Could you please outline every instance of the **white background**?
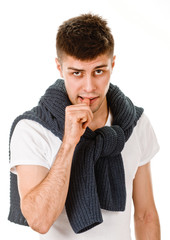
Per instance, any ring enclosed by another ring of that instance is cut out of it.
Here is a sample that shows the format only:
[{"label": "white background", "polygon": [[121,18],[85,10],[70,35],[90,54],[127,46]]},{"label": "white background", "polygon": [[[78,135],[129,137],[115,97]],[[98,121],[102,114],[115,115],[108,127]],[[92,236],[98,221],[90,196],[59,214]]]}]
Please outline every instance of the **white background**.
[{"label": "white background", "polygon": [[[71,17],[76,16],[82,13],[92,12],[100,15],[107,19],[112,30],[115,40],[115,47],[116,63],[111,82],[119,86],[133,101],[136,105],[144,107],[146,113],[150,119],[154,128],[161,148],[160,151],[152,161],[152,174],[154,194],[156,203],[160,218],[162,235],[163,240],[170,239],[169,217],[170,211],[170,196],[169,192],[170,174],[170,161],[169,157],[170,141],[169,142],[170,128],[169,124],[170,116],[170,100],[169,93],[170,89],[168,83],[170,77],[170,1],[162,0],[145,0],[141,1],[135,0],[112,0],[96,1],[88,0],[84,1],[72,0],[68,1],[46,0],[18,0],[12,1],[5,0],[0,2],[0,112],[1,116],[0,121],[1,170],[0,179],[0,223],[1,235],[3,239],[32,240],[38,239],[38,235],[29,228],[16,225],[7,221],[9,205],[9,176],[8,153],[8,141],[10,126],[15,117],[36,105],[40,97],[49,85],[53,84],[59,76],[56,69],[54,60],[56,56],[55,47],[55,39],[58,26],[65,20]],[[133,217],[132,219],[132,234],[133,232]]]}]

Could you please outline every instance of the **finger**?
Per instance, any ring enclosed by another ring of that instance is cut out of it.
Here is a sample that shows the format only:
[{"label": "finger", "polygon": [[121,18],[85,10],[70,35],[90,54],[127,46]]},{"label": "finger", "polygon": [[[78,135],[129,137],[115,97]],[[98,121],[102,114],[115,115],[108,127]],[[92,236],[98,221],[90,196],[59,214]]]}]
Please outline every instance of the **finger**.
[{"label": "finger", "polygon": [[81,123],[83,129],[85,129],[88,125],[90,121],[89,122],[88,117],[84,117],[78,120],[80,121],[77,122]]},{"label": "finger", "polygon": [[90,103],[90,99],[86,98],[85,98],[81,101],[84,103],[88,105],[89,107]]},{"label": "finger", "polygon": [[90,104],[90,99],[88,98],[80,98],[79,96],[78,100],[78,104],[85,104],[89,106]]},{"label": "finger", "polygon": [[88,121],[88,116],[82,116],[84,117],[79,117],[77,120],[77,122],[79,122],[83,124],[84,123]]},{"label": "finger", "polygon": [[89,124],[90,123],[86,121],[86,122],[83,123],[82,126],[83,129],[86,129]]},{"label": "finger", "polygon": [[90,123],[92,121],[92,117],[90,113],[88,112],[82,112],[82,116],[80,117],[79,115],[79,119],[78,117],[77,122],[81,123],[83,128],[85,129]]},{"label": "finger", "polygon": [[83,117],[81,121],[82,125],[82,126],[84,129],[88,126],[90,126],[88,125],[92,122],[93,116],[91,116],[91,115],[88,111],[87,114],[84,118]]},{"label": "finger", "polygon": [[93,118],[93,114],[89,105],[90,105],[90,99],[86,98],[81,100],[83,101],[83,102],[73,105],[69,105],[71,106],[67,107],[69,111],[78,111],[76,112],[84,111],[88,111],[90,115],[91,120]]}]

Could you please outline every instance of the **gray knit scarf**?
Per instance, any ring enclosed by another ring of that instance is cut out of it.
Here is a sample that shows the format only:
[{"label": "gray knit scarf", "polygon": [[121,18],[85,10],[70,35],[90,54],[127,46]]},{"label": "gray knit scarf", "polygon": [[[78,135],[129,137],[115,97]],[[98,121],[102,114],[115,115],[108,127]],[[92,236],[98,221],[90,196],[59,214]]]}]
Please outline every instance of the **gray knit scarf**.
[{"label": "gray knit scarf", "polygon": [[[113,123],[110,127],[106,126],[93,131],[88,126],[75,149],[72,164],[69,188],[65,206],[69,221],[75,233],[81,233],[103,222],[101,209],[112,211],[125,211],[126,199],[125,176],[121,152],[124,147],[125,143],[129,138],[144,109],[134,106],[130,99],[125,96],[118,87],[111,84],[107,94],[107,102],[112,114],[114,117]],[[28,119],[36,121],[52,132],[56,136],[62,140],[64,132],[65,114],[65,107],[72,104],[68,98],[63,79],[59,79],[51,86],[47,90],[40,100],[38,106],[16,118],[11,128],[10,137],[10,141],[16,124],[22,119]],[[20,200],[18,192],[17,179],[17,175],[11,173],[10,186],[10,211],[8,219],[13,222],[24,225],[28,225],[26,220],[22,214],[20,208]]]}]

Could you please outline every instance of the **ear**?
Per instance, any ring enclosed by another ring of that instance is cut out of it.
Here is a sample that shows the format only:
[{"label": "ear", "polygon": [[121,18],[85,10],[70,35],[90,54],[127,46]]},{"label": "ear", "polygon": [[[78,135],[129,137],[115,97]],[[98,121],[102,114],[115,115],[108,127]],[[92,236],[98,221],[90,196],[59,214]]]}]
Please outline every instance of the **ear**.
[{"label": "ear", "polygon": [[116,56],[113,56],[112,65],[112,71],[114,67],[115,66],[115,62]]},{"label": "ear", "polygon": [[60,74],[60,75],[63,79],[62,67],[60,62],[58,58],[55,58],[56,65],[58,70],[59,70]]}]

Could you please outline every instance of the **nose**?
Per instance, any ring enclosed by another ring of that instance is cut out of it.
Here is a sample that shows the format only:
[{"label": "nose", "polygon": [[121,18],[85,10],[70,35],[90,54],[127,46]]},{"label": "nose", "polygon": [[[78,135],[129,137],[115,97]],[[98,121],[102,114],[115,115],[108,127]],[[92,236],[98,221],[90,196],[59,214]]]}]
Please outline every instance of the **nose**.
[{"label": "nose", "polygon": [[95,82],[92,76],[85,76],[84,80],[83,89],[85,92],[94,92],[96,89]]}]

